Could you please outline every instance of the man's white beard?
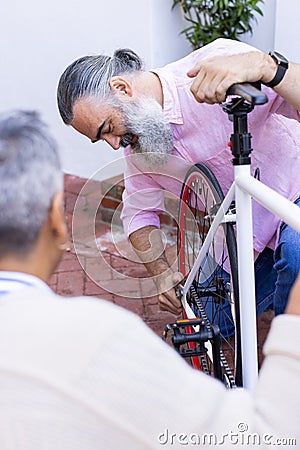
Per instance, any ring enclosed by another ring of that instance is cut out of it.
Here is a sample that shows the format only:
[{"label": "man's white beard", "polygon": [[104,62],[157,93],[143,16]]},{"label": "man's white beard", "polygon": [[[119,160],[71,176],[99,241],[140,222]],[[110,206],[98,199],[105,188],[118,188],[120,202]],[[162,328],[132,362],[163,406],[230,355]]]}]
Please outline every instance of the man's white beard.
[{"label": "man's white beard", "polygon": [[[124,125],[127,132],[121,139],[121,145],[124,146],[130,145],[132,154],[137,154],[142,155],[148,165],[155,166],[165,163],[173,148],[173,143],[171,131],[169,123],[164,118],[163,111],[160,105],[153,99],[143,97],[135,101],[131,100],[120,101],[116,96],[112,96],[109,101],[112,105],[120,109],[124,118]],[[136,142],[132,142],[133,136],[137,136]]]}]

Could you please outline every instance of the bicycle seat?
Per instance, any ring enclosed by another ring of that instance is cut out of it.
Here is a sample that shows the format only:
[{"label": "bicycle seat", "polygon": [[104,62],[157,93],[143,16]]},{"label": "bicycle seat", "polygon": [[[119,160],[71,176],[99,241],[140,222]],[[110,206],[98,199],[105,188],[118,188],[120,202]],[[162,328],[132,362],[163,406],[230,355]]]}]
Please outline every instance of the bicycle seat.
[{"label": "bicycle seat", "polygon": [[244,99],[252,105],[260,105],[264,104],[268,102],[268,98],[260,89],[260,83],[253,83],[255,84],[247,83],[239,83],[233,85],[229,88],[227,92],[227,96],[231,95],[238,96]]}]

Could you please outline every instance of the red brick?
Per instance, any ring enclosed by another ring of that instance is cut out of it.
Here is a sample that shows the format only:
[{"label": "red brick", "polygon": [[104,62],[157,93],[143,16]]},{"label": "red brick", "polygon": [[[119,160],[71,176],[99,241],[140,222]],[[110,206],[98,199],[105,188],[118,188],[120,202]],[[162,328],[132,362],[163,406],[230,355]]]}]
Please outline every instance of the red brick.
[{"label": "red brick", "polygon": [[112,274],[110,265],[101,255],[100,257],[90,258],[85,258],[85,271],[87,275],[92,281],[97,283],[100,284],[105,280],[111,280],[112,278]]},{"label": "red brick", "polygon": [[111,228],[112,227],[108,224],[97,220],[95,224],[95,235],[97,236],[101,236],[109,232]]},{"label": "red brick", "polygon": [[64,177],[64,188],[66,192],[69,192],[77,194],[79,193],[86,182],[88,180],[85,178],[80,178],[80,177],[69,174],[65,174]]},{"label": "red brick", "polygon": [[99,300],[103,300],[108,301],[112,303],[114,303],[114,295],[111,294],[104,291],[101,294],[85,295],[87,297],[91,297],[95,298]]},{"label": "red brick", "polygon": [[56,293],[57,286],[57,283],[58,277],[56,273],[54,273],[51,277],[48,283],[48,284],[52,290],[53,289]]},{"label": "red brick", "polygon": [[159,311],[158,303],[154,304],[151,304],[145,305],[145,315],[146,321],[154,321],[158,319]]},{"label": "red brick", "polygon": [[106,252],[103,252],[102,250],[101,255],[101,259],[102,257],[104,261],[111,267],[112,267],[111,258],[112,257],[110,253]]},{"label": "red brick", "polygon": [[84,271],[78,271],[76,272],[59,273],[58,276],[57,289],[57,293],[64,296],[79,296],[83,295],[84,279]]},{"label": "red brick", "polygon": [[146,303],[145,308],[145,315],[146,321],[152,322],[153,321],[161,321],[167,323],[171,322],[175,322],[177,320],[177,316],[174,315],[168,312],[162,311],[159,309],[158,302],[157,304],[147,305]]},{"label": "red brick", "polygon": [[142,279],[147,278],[150,276],[147,270],[143,265],[134,264],[130,264],[127,266],[121,267],[117,269],[112,268],[112,275],[114,279],[124,278],[124,276],[131,278],[138,279]]},{"label": "red brick", "polygon": [[69,258],[64,258],[60,263],[56,270],[57,273],[62,272],[70,272],[83,270],[83,269],[76,255],[74,254],[70,254],[73,256]]},{"label": "red brick", "polygon": [[140,282],[141,286],[141,289],[143,298],[155,297],[157,294],[157,289],[155,284],[151,277],[147,278],[145,278]]},{"label": "red brick", "polygon": [[168,323],[172,323],[177,319],[174,319],[174,315],[172,318],[167,312],[165,318],[163,318],[159,320],[151,321],[147,321],[145,322],[152,330],[154,332],[160,337],[162,337],[166,326]]},{"label": "red brick", "polygon": [[116,295],[120,295],[127,298],[140,299],[142,298],[139,281],[135,279],[131,279],[127,278],[128,279],[121,279],[105,281],[101,282],[101,287],[106,290]]},{"label": "red brick", "polygon": [[97,247],[95,242],[93,241],[94,242],[88,241],[86,238],[86,242],[77,241],[75,246],[74,244],[74,252],[77,256],[81,264],[85,257],[86,258],[99,258],[101,255],[101,253]]},{"label": "red brick", "polygon": [[116,180],[116,182],[111,186],[107,186],[103,184],[102,187],[102,195],[105,197],[111,197],[117,200],[121,200],[122,199],[122,195],[124,190],[124,186]]},{"label": "red brick", "polygon": [[111,255],[111,263],[112,267],[118,270],[120,268],[127,267],[129,263],[130,264],[133,263],[125,258],[123,258],[119,256]]},{"label": "red brick", "polygon": [[114,210],[119,207],[120,203],[120,201],[115,199],[111,197],[104,197],[101,202],[100,208],[106,208]]},{"label": "red brick", "polygon": [[68,192],[65,196],[65,209],[67,213],[73,212],[75,204],[77,200],[78,196],[77,194],[69,193]]},{"label": "red brick", "polygon": [[126,298],[118,296],[114,296],[114,300],[115,304],[133,312],[137,314],[141,317],[143,318],[144,309],[143,306],[142,301],[139,299]]},{"label": "red brick", "polygon": [[163,226],[164,225],[170,226],[172,222],[172,218],[166,213],[162,213],[160,214],[159,215],[160,222]]},{"label": "red brick", "polygon": [[101,188],[102,182],[97,180],[91,179],[90,179],[86,181],[86,183],[82,186],[82,190],[77,193],[79,193],[89,198],[92,198],[97,199],[101,198]]},{"label": "red brick", "polygon": [[92,295],[99,296],[103,295],[105,297],[109,296],[111,297],[114,295],[102,288],[100,283],[90,280],[92,279],[87,278],[85,281],[84,291],[84,295]]},{"label": "red brick", "polygon": [[149,297],[143,298],[143,302],[145,306],[152,305],[157,305],[158,301],[158,296],[152,296],[154,297]]}]

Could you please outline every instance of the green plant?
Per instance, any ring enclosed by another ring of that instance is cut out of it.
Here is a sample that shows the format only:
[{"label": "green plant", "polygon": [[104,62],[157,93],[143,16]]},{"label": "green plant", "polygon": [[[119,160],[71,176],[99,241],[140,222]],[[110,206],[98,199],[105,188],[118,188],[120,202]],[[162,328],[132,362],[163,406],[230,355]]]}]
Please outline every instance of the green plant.
[{"label": "green plant", "polygon": [[252,23],[256,21],[255,12],[263,16],[263,11],[259,8],[258,3],[264,3],[264,0],[173,0],[172,9],[179,4],[186,20],[190,25],[182,31],[195,49],[207,44],[220,37],[239,40],[239,36],[245,33],[252,33]]}]

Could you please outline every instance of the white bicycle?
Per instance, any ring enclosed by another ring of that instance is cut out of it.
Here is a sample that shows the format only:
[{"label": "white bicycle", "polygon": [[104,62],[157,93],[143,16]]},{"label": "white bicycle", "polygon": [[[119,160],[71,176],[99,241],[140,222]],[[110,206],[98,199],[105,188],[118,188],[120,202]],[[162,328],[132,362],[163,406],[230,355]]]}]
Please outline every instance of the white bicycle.
[{"label": "white bicycle", "polygon": [[255,289],[251,198],[255,199],[265,207],[295,229],[300,233],[300,208],[271,189],[250,174],[251,135],[248,131],[247,115],[255,106],[266,103],[268,99],[257,87],[247,83],[232,85],[229,91],[230,99],[221,106],[233,122],[233,133],[230,139],[234,170],[234,180],[225,198],[216,177],[206,166],[199,164],[192,167],[187,174],[182,189],[179,216],[178,248],[179,252],[179,269],[185,276],[185,281],[178,286],[184,309],[184,319],[167,326],[164,335],[165,339],[172,328],[172,342],[182,356],[191,358],[194,367],[222,380],[227,387],[243,386],[248,389],[254,389],[258,372]]}]

